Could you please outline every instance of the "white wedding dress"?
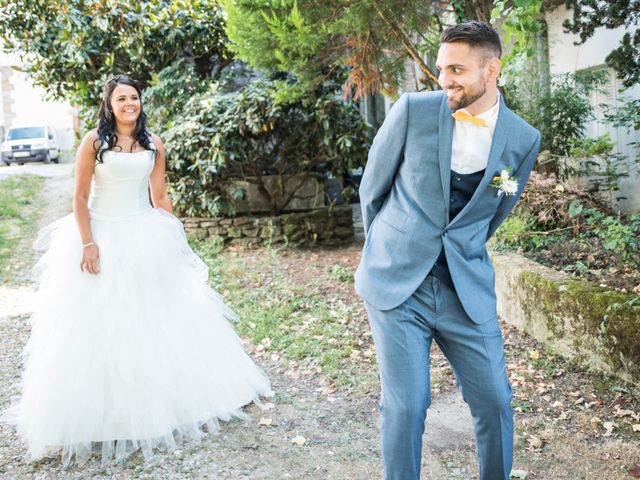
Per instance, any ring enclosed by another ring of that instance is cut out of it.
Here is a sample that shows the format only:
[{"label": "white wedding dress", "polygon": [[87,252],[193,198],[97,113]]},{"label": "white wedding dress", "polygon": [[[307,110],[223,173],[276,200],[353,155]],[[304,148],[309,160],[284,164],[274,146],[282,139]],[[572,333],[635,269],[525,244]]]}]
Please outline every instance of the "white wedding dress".
[{"label": "white wedding dress", "polygon": [[103,461],[120,460],[139,448],[148,459],[156,448],[172,448],[180,437],[202,437],[205,423],[211,432],[218,428],[218,419],[227,420],[233,416],[244,417],[241,407],[271,393],[268,378],[250,359],[229,322],[232,314],[219,295],[207,286],[208,269],[189,247],[180,220],[165,211],[151,207],[147,185],[154,163],[154,152],[122,153],[109,151],[104,153],[104,163],[96,164],[89,207],[93,237],[99,247],[101,272],[96,276],[81,272],[82,244],[72,213],[43,229],[35,246],[47,250],[34,268],[40,280],[37,301],[31,320],[32,332],[25,349],[25,368],[19,401],[2,415],[4,420],[14,424],[20,437],[26,442],[30,461],[60,453],[64,464],[86,461],[93,448],[101,448]]}]

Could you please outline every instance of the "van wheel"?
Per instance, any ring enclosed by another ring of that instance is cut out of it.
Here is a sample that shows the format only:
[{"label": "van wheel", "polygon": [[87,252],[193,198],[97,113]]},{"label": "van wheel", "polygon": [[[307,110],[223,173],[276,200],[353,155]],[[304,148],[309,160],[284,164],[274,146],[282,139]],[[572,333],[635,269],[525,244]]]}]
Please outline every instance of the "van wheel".
[{"label": "van wheel", "polygon": [[51,162],[51,157],[49,153],[47,153],[44,159],[44,163],[46,164],[50,164]]},{"label": "van wheel", "polygon": [[59,164],[60,157],[58,156],[52,159],[52,161],[53,163],[58,164]]}]

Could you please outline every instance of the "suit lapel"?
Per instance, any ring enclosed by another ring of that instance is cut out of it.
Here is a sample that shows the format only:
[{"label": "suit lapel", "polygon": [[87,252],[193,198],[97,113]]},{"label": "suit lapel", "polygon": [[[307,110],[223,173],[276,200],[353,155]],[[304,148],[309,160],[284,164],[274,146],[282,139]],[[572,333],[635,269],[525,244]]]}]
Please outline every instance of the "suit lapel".
[{"label": "suit lapel", "polygon": [[489,154],[488,163],[481,181],[476,190],[467,204],[463,209],[453,220],[450,224],[451,225],[459,221],[476,203],[488,186],[495,174],[510,134],[511,126],[514,122],[512,120],[513,113],[505,106],[504,101],[501,96],[501,104]]},{"label": "suit lapel", "polygon": [[452,140],[454,121],[452,113],[447,104],[447,97],[443,94],[439,117],[438,148],[440,173],[445,207],[447,214],[447,224],[448,222],[450,197],[450,178],[451,162]]}]

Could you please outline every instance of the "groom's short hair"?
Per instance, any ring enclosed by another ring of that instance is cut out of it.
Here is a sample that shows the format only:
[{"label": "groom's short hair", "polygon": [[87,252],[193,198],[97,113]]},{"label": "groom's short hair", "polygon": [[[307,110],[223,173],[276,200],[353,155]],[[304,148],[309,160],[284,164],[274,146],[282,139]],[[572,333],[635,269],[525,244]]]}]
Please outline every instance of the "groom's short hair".
[{"label": "groom's short hair", "polygon": [[465,43],[473,47],[479,47],[484,49],[492,56],[500,58],[502,51],[500,39],[496,30],[489,24],[477,21],[470,21],[449,27],[442,32],[440,39],[440,43],[449,43],[460,42]]}]

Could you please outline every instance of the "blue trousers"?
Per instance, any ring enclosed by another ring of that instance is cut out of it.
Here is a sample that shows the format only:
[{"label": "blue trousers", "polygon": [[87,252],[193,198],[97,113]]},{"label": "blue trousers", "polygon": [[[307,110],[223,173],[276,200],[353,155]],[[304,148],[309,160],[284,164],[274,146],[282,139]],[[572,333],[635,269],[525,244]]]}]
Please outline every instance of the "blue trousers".
[{"label": "blue trousers", "polygon": [[416,292],[400,306],[388,311],[378,310],[365,302],[377,352],[381,385],[380,413],[381,417],[381,443],[385,480],[418,480],[420,476],[422,441],[426,413],[430,403],[430,374],[429,369],[430,347],[434,339],[450,363],[464,400],[468,404],[473,420],[481,480],[508,480],[512,464],[513,436],[513,413],[511,407],[511,389],[506,376],[503,341],[497,319],[481,324],[474,323],[465,312],[455,291],[432,275],[428,275]]}]

